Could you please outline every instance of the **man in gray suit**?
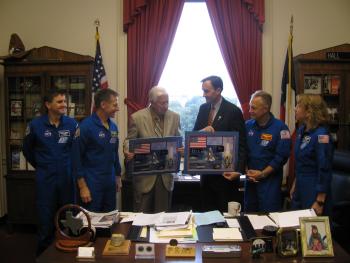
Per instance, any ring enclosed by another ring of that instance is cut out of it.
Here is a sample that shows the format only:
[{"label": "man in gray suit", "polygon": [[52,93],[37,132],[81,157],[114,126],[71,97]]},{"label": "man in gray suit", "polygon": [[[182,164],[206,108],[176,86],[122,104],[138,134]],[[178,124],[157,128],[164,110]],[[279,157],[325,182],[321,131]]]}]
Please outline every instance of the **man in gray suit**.
[{"label": "man in gray suit", "polygon": [[[131,119],[127,137],[124,146],[124,154],[127,161],[131,161],[135,154],[128,152],[127,141],[130,139],[141,138],[176,136],[180,136],[180,116],[176,113],[168,110],[169,98],[165,89],[155,86],[149,92],[149,98],[150,106],[144,109],[138,111],[131,115]],[[151,213],[164,211],[168,211],[171,206],[171,198],[174,185],[174,179],[172,174],[163,174],[161,175],[133,176],[134,204],[133,202],[134,211],[139,212]]]}]

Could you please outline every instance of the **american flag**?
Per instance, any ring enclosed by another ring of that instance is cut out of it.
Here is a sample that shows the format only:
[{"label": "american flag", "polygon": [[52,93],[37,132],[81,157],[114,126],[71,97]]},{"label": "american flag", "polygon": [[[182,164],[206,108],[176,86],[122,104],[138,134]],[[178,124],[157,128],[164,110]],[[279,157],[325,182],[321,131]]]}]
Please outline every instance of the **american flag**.
[{"label": "american flag", "polygon": [[[108,83],[106,74],[105,69],[103,65],[103,63],[100,46],[98,28],[96,28],[96,48],[94,66],[93,72],[92,89],[92,97],[93,99],[95,93],[99,90],[108,88]],[[93,106],[92,109],[94,108]]]},{"label": "american flag", "polygon": [[135,146],[134,151],[135,154],[146,154],[150,153],[150,144],[148,143],[142,143],[144,144],[139,144]]},{"label": "american flag", "polygon": [[189,147],[192,148],[206,148],[206,141],[207,141],[205,136],[201,136],[197,137],[192,137],[190,138],[190,142]]}]

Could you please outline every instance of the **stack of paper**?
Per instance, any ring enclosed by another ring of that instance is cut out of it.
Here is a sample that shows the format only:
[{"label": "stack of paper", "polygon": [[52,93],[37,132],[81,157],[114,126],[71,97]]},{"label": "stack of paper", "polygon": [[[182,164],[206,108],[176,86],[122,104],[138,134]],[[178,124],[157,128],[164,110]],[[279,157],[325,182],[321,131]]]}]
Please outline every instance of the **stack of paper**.
[{"label": "stack of paper", "polygon": [[120,223],[122,223],[133,222],[137,215],[142,213],[126,212],[120,212],[120,217],[121,219]]},{"label": "stack of paper", "polygon": [[[85,210],[88,214],[90,218],[91,222],[91,225],[96,228],[108,228],[110,227],[119,220],[119,214],[118,210],[116,210],[106,213],[98,213],[92,212]],[[83,219],[83,227],[88,226],[88,222],[86,217],[84,213],[82,212],[81,212],[75,217]]]},{"label": "stack of paper", "polygon": [[134,219],[133,221],[133,225],[142,226],[146,226],[167,227],[182,227],[187,226],[192,214],[192,212],[184,212],[170,213],[160,212],[162,213],[152,214],[137,214]]},{"label": "stack of paper", "polygon": [[177,238],[175,239],[180,243],[195,243],[198,239],[196,230],[194,226],[193,220],[192,216],[191,218],[186,224],[182,225],[174,226],[162,227],[151,227],[150,230],[150,242],[153,243],[169,243],[171,239]]},{"label": "stack of paper", "polygon": [[216,241],[243,241],[243,239],[240,231],[239,228],[213,228],[213,240]]}]

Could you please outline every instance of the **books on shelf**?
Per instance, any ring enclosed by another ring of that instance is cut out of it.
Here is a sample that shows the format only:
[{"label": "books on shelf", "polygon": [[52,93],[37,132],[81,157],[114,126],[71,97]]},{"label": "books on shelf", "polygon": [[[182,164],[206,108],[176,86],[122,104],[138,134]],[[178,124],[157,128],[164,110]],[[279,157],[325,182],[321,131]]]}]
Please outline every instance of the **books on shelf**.
[{"label": "books on shelf", "polygon": [[326,75],[324,79],[324,85],[323,94],[335,95],[339,95],[341,80],[340,76],[338,75]]},{"label": "books on shelf", "polygon": [[340,82],[340,76],[333,76],[331,81],[331,85],[330,94],[337,95],[339,94]]}]

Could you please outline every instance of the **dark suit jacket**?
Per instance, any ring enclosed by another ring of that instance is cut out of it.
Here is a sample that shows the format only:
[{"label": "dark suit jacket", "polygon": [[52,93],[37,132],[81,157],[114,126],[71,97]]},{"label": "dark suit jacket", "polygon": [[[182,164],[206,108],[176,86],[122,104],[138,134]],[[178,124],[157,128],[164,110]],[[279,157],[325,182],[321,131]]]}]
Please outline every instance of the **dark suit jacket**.
[{"label": "dark suit jacket", "polygon": [[[246,135],[245,124],[241,110],[236,106],[223,98],[222,97],[222,102],[213,122],[212,127],[217,131],[235,131],[239,132],[239,142],[238,163],[237,170],[242,173],[245,173],[245,169],[247,152]],[[208,123],[208,118],[210,110],[210,103],[203,103],[200,107],[194,127],[194,131],[200,130],[206,127]]]}]

